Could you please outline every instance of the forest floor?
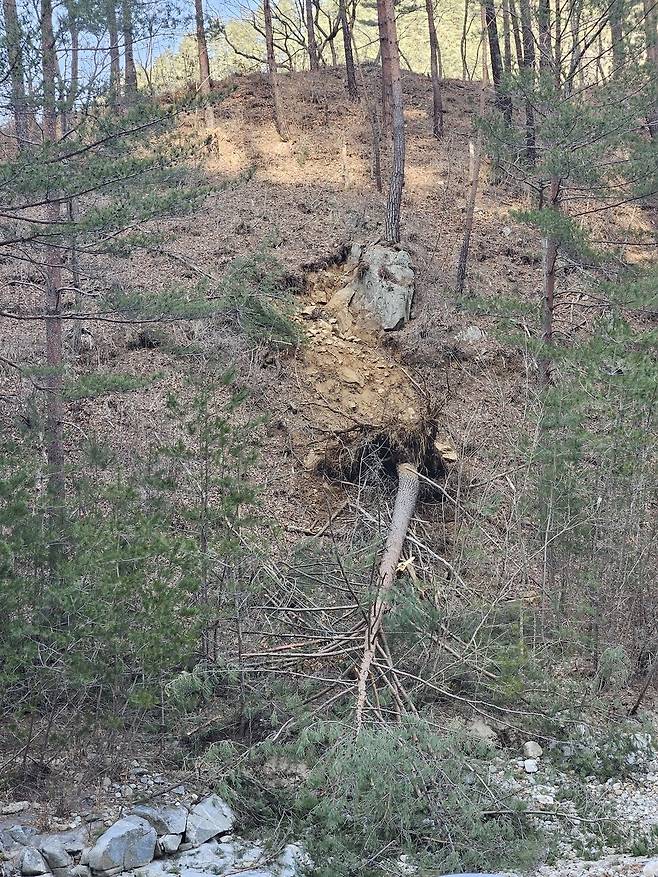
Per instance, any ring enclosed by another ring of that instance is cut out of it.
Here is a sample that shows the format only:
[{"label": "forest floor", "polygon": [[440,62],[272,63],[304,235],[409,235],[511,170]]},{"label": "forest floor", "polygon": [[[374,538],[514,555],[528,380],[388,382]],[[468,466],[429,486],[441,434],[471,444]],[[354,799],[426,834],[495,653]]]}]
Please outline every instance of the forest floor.
[{"label": "forest floor", "polygon": [[[281,550],[334,522],[337,538],[350,526],[355,490],[344,469],[322,468],[323,461],[340,459],[341,442],[351,454],[354,436],[392,434],[403,425],[433,422],[437,451],[449,478],[452,465],[467,490],[477,486],[484,499],[494,483],[503,507],[514,500],[514,485],[505,475],[514,464],[524,414],[534,403],[535,365],[527,350],[500,337],[496,319],[485,311],[471,312],[451,291],[466,206],[469,142],[477,100],[476,84],[445,82],[445,136],[438,142],[431,134],[431,86],[424,77],[404,74],[407,156],[402,235],[417,274],[412,320],[402,331],[386,336],[367,326],[326,312],[328,298],[346,282],[348,269],[337,257],[350,242],[376,240],[382,233],[385,196],[377,192],[370,175],[370,125],[360,104],[348,101],[340,69],[282,77],[283,103],[291,131],[290,142],[282,143],[273,129],[268,82],[260,75],[240,77],[222,85],[227,95],[216,107],[216,128],[211,137],[199,136],[198,164],[218,187],[195,217],[160,223],[166,241],[156,251],[93,265],[102,286],[119,281],[156,291],[172,281],[219,280],[235,260],[263,252],[274,255],[289,273],[294,317],[306,340],[295,352],[273,352],[219,323],[166,329],[174,338],[225,352],[227,361],[237,362],[240,385],[250,390],[250,414],[269,414],[253,475],[261,490],[263,515],[279,522],[283,535]],[[68,417],[79,433],[110,435],[119,457],[143,449],[166,427],[165,408],[168,394],[188,392],[181,364],[163,349],[138,344],[136,326],[94,325],[94,350],[77,358],[70,354],[69,368],[77,374],[96,370],[159,379],[143,389],[69,403]],[[523,192],[494,185],[485,171],[477,202],[469,272],[469,291],[487,300],[515,294],[538,307],[542,278],[541,243],[537,234],[515,220],[512,212],[527,205]],[[125,791],[130,782],[133,746],[119,745],[109,758],[90,751],[74,781],[57,796],[50,781],[47,800],[32,799],[27,814],[39,803],[47,820],[60,820],[62,829],[85,809],[108,819],[136,790]],[[557,331],[571,337],[585,331],[597,312],[597,300],[588,293],[593,273],[567,261],[560,267],[561,299]],[[8,359],[41,361],[43,341],[35,323],[0,324],[0,346]],[[0,302],[18,311],[34,307],[29,266],[0,265],[4,282]],[[651,230],[656,217],[634,205],[593,219],[601,239],[628,230]],[[0,389],[18,413],[32,394],[30,382],[12,371],[0,375]],[[205,781],[186,768],[180,772],[164,770],[163,784],[202,794]],[[442,510],[425,508],[435,547],[453,538]],[[594,870],[597,875],[636,877],[647,859],[633,859]],[[158,776],[158,750],[135,738],[134,745],[147,755],[149,777]],[[583,863],[538,871],[540,876],[585,874]],[[636,795],[658,809],[655,775]],[[518,316],[516,328],[529,339],[537,334],[533,320]],[[619,255],[632,262],[645,260],[647,251],[631,246]],[[490,525],[504,541],[506,521],[502,515]],[[89,800],[81,809],[79,795],[86,786]]]}]

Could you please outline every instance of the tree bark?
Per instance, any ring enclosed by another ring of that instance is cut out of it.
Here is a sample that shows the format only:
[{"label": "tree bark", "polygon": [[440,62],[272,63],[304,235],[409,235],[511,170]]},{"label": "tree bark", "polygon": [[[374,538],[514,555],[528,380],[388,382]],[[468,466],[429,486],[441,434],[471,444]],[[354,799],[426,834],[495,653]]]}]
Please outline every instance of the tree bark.
[{"label": "tree bark", "polygon": [[623,69],[625,53],[624,50],[622,16],[623,16],[621,0],[613,0],[609,6],[608,21],[610,29],[613,64],[613,75],[617,75]]},{"label": "tree bark", "polygon": [[[652,72],[655,81],[658,77],[658,15],[655,0],[643,0],[644,24],[646,48],[646,56],[647,64]],[[648,114],[647,123],[649,132],[652,139],[654,140],[658,139],[658,101]]]},{"label": "tree bark", "polygon": [[208,128],[214,128],[214,113],[212,105],[210,101],[211,95],[211,80],[209,58],[206,36],[203,6],[203,0],[195,0],[195,16],[198,58],[200,79],[199,90],[200,95],[205,104],[205,112],[206,124]]},{"label": "tree bark", "polygon": [[464,0],[464,14],[462,22],[462,28],[460,42],[460,53],[462,64],[462,80],[466,81],[470,78],[469,75],[467,60],[467,32],[468,26],[469,0]]},{"label": "tree bark", "polygon": [[[556,278],[556,270],[558,251],[558,240],[548,233],[543,240],[543,287],[541,340],[543,348],[539,358],[539,382],[542,387],[549,386],[551,379],[553,336],[554,301]],[[557,212],[559,208],[560,192],[560,180],[556,177],[551,177],[549,202],[546,208]]]},{"label": "tree bark", "polygon": [[317,43],[315,31],[313,4],[313,0],[305,0],[305,20],[306,26],[309,61],[309,67],[311,71],[319,71],[319,61]]},{"label": "tree bark", "polygon": [[362,728],[366,697],[367,682],[382,628],[384,615],[389,607],[389,595],[393,586],[403,545],[416,505],[419,488],[418,473],[414,466],[408,463],[398,464],[398,488],[389,532],[379,569],[378,582],[378,594],[370,609],[363,654],[359,671],[357,683],[356,728],[357,735]]},{"label": "tree bark", "polygon": [[[483,148],[483,134],[481,128],[477,132],[475,146],[471,140],[469,144],[470,156],[470,181],[465,220],[464,234],[457,264],[455,291],[457,295],[461,295],[464,288],[470,248],[470,242],[474,221],[474,213],[477,195]],[[489,84],[489,77],[487,59],[487,34],[486,11],[483,2],[481,8],[482,71],[479,101],[479,107],[480,117],[484,115],[486,104],[486,90]]]},{"label": "tree bark", "polygon": [[351,30],[346,11],[346,4],[345,0],[339,0],[339,13],[343,38],[346,73],[346,84],[349,97],[353,100],[358,99],[358,92],[352,47],[352,41]]},{"label": "tree bark", "polygon": [[509,13],[510,15],[515,47],[515,52],[517,63],[517,67],[519,71],[523,69],[524,64],[523,51],[521,39],[519,20],[516,7],[515,0],[508,0],[509,4]]},{"label": "tree bark", "polygon": [[511,32],[510,11],[510,0],[503,0],[502,6],[503,18],[503,52],[504,50],[503,65],[504,71],[507,76],[511,76],[512,70]]},{"label": "tree bark", "polygon": [[551,58],[552,54],[551,47],[550,16],[550,0],[539,0],[538,13],[539,43],[539,64],[540,74],[550,73],[551,68]]},{"label": "tree bark", "polygon": [[529,0],[520,0],[521,21],[523,44],[523,65],[526,81],[525,87],[528,94],[525,103],[526,131],[526,159],[531,167],[536,164],[536,130],[534,114],[533,96],[535,73],[535,46],[531,18]]},{"label": "tree bark", "polygon": [[132,0],[122,0],[123,29],[124,41],[124,93],[126,105],[130,105],[134,103],[137,93],[137,77],[134,59],[132,8]]},{"label": "tree bark", "polygon": [[271,4],[270,0],[263,0],[263,5],[265,24],[267,59],[269,75],[271,86],[275,127],[282,141],[287,142],[289,138],[289,130],[283,114],[280,95],[277,66],[275,53]]},{"label": "tree bark", "polygon": [[11,107],[14,117],[17,145],[20,152],[25,152],[30,146],[30,126],[25,87],[22,39],[22,32],[17,13],[16,0],[3,0],[3,6],[9,74],[11,83]]},{"label": "tree bark", "polygon": [[426,10],[428,22],[429,39],[430,47],[430,64],[433,99],[433,133],[436,138],[441,137],[444,131],[442,93],[439,63],[439,44],[435,20],[433,0],[426,0]]},{"label": "tree bark", "polygon": [[369,93],[367,85],[360,62],[357,46],[352,32],[353,49],[361,87],[365,111],[369,118],[371,127],[372,149],[372,174],[378,192],[382,192],[383,187],[382,183],[381,164],[381,129],[377,105],[377,100],[372,100]]},{"label": "tree bark", "polygon": [[404,184],[405,158],[405,129],[402,84],[395,15],[394,0],[378,0],[378,6],[381,5],[385,25],[387,50],[390,62],[393,139],[393,153],[385,222],[385,239],[392,243],[400,243],[400,225],[402,196]]},{"label": "tree bark", "polygon": [[[65,491],[65,466],[63,432],[64,409],[63,396],[63,359],[62,326],[60,305],[61,273],[61,257],[59,248],[47,246],[45,266],[46,284],[44,299],[47,374],[45,380],[46,396],[45,444],[47,464],[47,488],[51,528],[50,545],[50,564],[51,578],[55,578],[64,540]],[[43,135],[45,143],[55,145],[57,138],[56,99],[56,59],[52,17],[52,0],[41,0],[41,46],[43,89]],[[55,197],[56,193],[48,192],[50,200],[45,209],[47,221],[56,226],[60,221],[60,203]]]},{"label": "tree bark", "polygon": [[106,13],[108,29],[110,62],[110,79],[109,102],[111,106],[117,106],[120,99],[120,79],[121,81],[119,42],[115,0],[106,0]]},{"label": "tree bark", "polygon": [[383,126],[385,131],[390,131],[392,128],[392,107],[393,103],[392,92],[391,67],[390,50],[387,32],[385,12],[382,0],[377,0],[377,12],[382,74],[382,112]]},{"label": "tree bark", "polygon": [[512,115],[512,105],[509,95],[505,95],[502,90],[503,68],[495,9],[493,0],[484,0],[486,25],[489,45],[491,72],[493,78],[497,107],[503,115],[506,125],[511,127]]}]

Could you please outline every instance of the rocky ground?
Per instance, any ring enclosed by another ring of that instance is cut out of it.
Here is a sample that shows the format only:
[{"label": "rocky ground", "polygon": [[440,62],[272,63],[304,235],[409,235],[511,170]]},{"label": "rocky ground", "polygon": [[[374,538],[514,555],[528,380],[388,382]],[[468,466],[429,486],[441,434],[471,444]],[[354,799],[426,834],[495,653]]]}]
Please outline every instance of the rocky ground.
[{"label": "rocky ground", "polygon": [[[75,809],[63,819],[50,805],[31,801],[16,801],[0,804],[0,857],[6,877],[112,877],[127,871],[137,877],[166,877],[170,874],[191,877],[240,873],[247,877],[293,877],[300,851],[293,847],[271,851],[252,841],[241,840],[233,812],[197,778],[186,785],[133,762],[124,780],[115,783],[107,776],[101,778],[95,806]],[[639,733],[636,750],[628,754],[624,777],[580,776],[535,741],[527,741],[518,755],[502,749],[492,758],[489,777],[493,806],[501,808],[509,795],[521,799],[547,838],[550,863],[535,870],[534,877],[658,877],[658,859],[650,855],[658,829],[658,757]],[[494,743],[495,733],[485,724],[476,720],[471,732]],[[620,854],[617,846],[622,835],[627,849],[643,850],[643,855]]]}]

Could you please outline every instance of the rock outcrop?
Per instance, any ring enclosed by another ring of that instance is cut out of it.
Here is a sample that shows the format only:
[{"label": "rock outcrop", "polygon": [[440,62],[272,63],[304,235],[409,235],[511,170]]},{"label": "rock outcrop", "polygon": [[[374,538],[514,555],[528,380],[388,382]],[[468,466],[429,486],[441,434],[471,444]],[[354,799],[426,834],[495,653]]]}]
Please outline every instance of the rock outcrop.
[{"label": "rock outcrop", "polygon": [[350,252],[350,262],[355,265],[351,282],[335,294],[328,304],[328,308],[339,311],[348,306],[354,311],[365,313],[379,327],[388,331],[399,329],[410,320],[415,277],[409,254],[402,248],[377,242],[364,245],[354,244]]}]

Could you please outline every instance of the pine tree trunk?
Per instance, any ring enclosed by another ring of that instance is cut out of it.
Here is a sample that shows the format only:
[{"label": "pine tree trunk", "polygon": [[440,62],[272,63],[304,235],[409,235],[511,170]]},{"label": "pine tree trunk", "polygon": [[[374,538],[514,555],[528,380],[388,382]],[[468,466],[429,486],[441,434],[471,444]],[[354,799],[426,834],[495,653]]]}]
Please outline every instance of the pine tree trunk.
[{"label": "pine tree trunk", "polygon": [[505,74],[510,77],[512,70],[511,32],[510,13],[510,0],[503,0],[502,6],[503,18],[503,45],[504,49],[503,66]]},{"label": "pine tree trunk", "polygon": [[384,615],[389,606],[389,596],[393,586],[405,538],[416,506],[419,489],[418,473],[412,464],[403,463],[398,466],[398,488],[389,532],[379,569],[377,596],[370,610],[363,655],[359,671],[357,683],[356,730],[358,734],[363,724],[363,717],[366,700],[367,683],[382,628]]},{"label": "pine tree trunk", "polygon": [[462,64],[462,80],[466,82],[469,77],[469,74],[467,62],[467,52],[468,46],[467,39],[469,4],[469,0],[464,0],[464,14],[462,22],[462,28],[460,42],[460,53]]},{"label": "pine tree trunk", "polygon": [[551,54],[550,9],[550,0],[539,0],[538,13],[539,43],[539,64],[540,74],[550,73],[551,68]]},{"label": "pine tree trunk", "polygon": [[[455,291],[457,295],[461,295],[464,289],[474,220],[474,214],[478,188],[483,148],[483,134],[480,128],[477,134],[475,145],[470,141],[469,148],[471,153],[469,166],[470,170],[469,192],[466,210],[464,234],[458,260],[456,274]],[[481,4],[482,73],[479,101],[479,108],[480,116],[483,117],[486,109],[486,90],[489,84],[489,77],[487,59],[487,33],[486,12],[484,4]]]},{"label": "pine tree trunk", "polygon": [[[527,86],[528,90],[532,95],[535,75],[535,50],[534,35],[532,31],[532,26],[529,0],[520,0],[521,23],[523,42],[523,66],[526,76],[529,80]],[[534,115],[534,109],[531,97],[526,100],[525,106],[526,126],[526,159],[530,166],[534,166],[536,161],[536,129]]]},{"label": "pine tree trunk", "polygon": [[391,73],[392,122],[393,130],[393,153],[385,222],[385,237],[389,243],[400,243],[400,225],[402,196],[404,184],[405,158],[405,129],[402,84],[394,4],[393,0],[378,0],[378,6],[381,4],[386,33],[386,41]]},{"label": "pine tree trunk", "polygon": [[511,126],[512,116],[512,107],[510,97],[502,92],[503,66],[497,24],[496,14],[493,0],[484,0],[486,25],[489,44],[491,70],[496,97],[496,104],[503,115],[507,126]]},{"label": "pine tree trunk", "polygon": [[508,0],[509,4],[509,13],[510,15],[515,48],[515,52],[518,70],[521,71],[524,66],[524,60],[519,21],[516,7],[515,0]]},{"label": "pine tree trunk", "polygon": [[347,16],[345,0],[339,0],[339,13],[343,38],[345,59],[347,91],[350,98],[354,100],[358,98],[358,92],[352,47],[352,41],[351,30]]},{"label": "pine tree trunk", "polygon": [[[646,57],[647,63],[654,77],[654,81],[658,80],[658,15],[655,0],[643,0],[644,23],[646,47]],[[653,140],[658,140],[658,101],[648,115],[647,122],[650,135]]]},{"label": "pine tree trunk", "polygon": [[26,98],[22,44],[22,33],[17,13],[16,0],[3,0],[3,6],[7,59],[9,67],[9,75],[11,83],[11,107],[14,118],[17,144],[19,151],[24,152],[30,147],[30,134],[29,115]]},{"label": "pine tree trunk", "polygon": [[430,64],[433,99],[433,133],[437,138],[442,136],[444,130],[443,121],[443,113],[442,94],[439,65],[439,46],[435,20],[433,0],[426,0],[426,10],[428,22],[429,39],[430,47]]},{"label": "pine tree trunk", "polygon": [[391,64],[389,43],[387,35],[385,12],[383,5],[382,0],[377,0],[377,13],[381,60],[382,76],[382,112],[383,126],[385,131],[390,131],[392,128],[392,110],[393,102],[392,93]]},{"label": "pine tree trunk", "polygon": [[134,59],[133,33],[132,12],[132,0],[122,0],[123,29],[124,41],[124,91],[125,101],[127,105],[133,104],[137,94],[137,77]]},{"label": "pine tree trunk", "polygon": [[305,17],[309,59],[309,67],[311,71],[319,71],[319,61],[314,21],[313,6],[313,0],[305,0]]},{"label": "pine tree trunk", "polygon": [[613,64],[613,75],[617,75],[623,69],[625,52],[623,40],[622,7],[620,0],[612,0],[609,7],[608,20],[611,36],[611,41]]},{"label": "pine tree trunk", "polygon": [[[543,350],[539,358],[539,382],[542,387],[548,386],[551,379],[551,371],[553,340],[554,301],[558,250],[558,241],[550,235],[544,238],[543,247],[544,251],[543,260],[543,287],[541,340],[543,346]],[[546,209],[559,211],[560,182],[558,178],[552,176],[550,186],[549,203]]]},{"label": "pine tree trunk", "polygon": [[106,13],[108,29],[110,62],[110,79],[109,102],[112,107],[118,105],[120,97],[120,82],[121,78],[120,65],[119,39],[116,12],[115,0],[106,0]]},{"label": "pine tree trunk", "polygon": [[274,44],[273,27],[271,5],[270,0],[263,0],[263,5],[265,24],[267,59],[272,95],[274,119],[276,129],[282,141],[287,142],[289,138],[289,131],[282,111]]},{"label": "pine tree trunk", "polygon": [[210,101],[211,95],[211,82],[209,58],[205,28],[203,5],[203,0],[195,0],[195,16],[198,58],[200,79],[199,92],[201,97],[205,104],[205,111],[206,125],[211,130],[214,126],[214,113],[212,105]]},{"label": "pine tree trunk", "polygon": [[[55,247],[46,247],[46,258],[44,269],[46,284],[44,299],[47,374],[45,379],[46,397],[45,447],[48,470],[47,477],[47,487],[51,527],[50,556],[51,578],[55,577],[64,537],[65,477],[65,466],[63,432],[64,411],[63,394],[63,359],[62,326],[60,305],[61,273],[61,251]],[[56,99],[56,59],[52,17],[52,0],[41,0],[41,44],[43,91],[43,136],[46,143],[55,143],[57,138]],[[58,224],[61,218],[59,201],[53,200],[46,205],[46,220],[54,225]]]},{"label": "pine tree trunk", "polygon": [[372,174],[378,192],[382,192],[383,187],[382,183],[381,164],[381,130],[379,117],[377,109],[377,101],[371,99],[360,62],[357,48],[353,32],[352,35],[353,49],[362,92],[365,110],[370,122],[371,127],[372,149]]}]

